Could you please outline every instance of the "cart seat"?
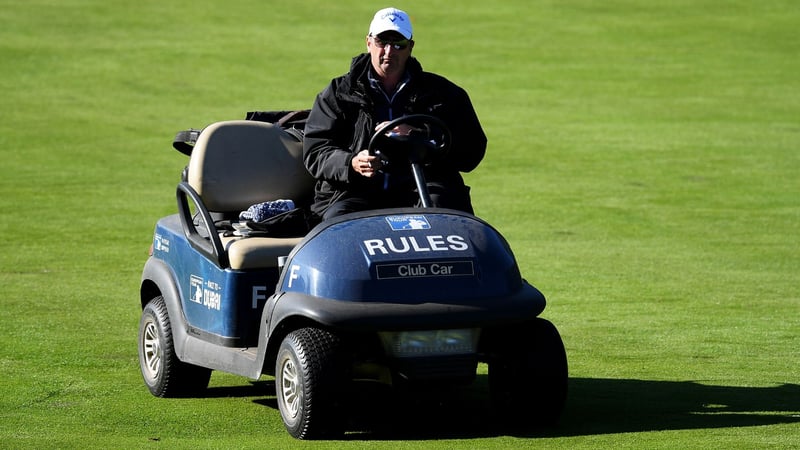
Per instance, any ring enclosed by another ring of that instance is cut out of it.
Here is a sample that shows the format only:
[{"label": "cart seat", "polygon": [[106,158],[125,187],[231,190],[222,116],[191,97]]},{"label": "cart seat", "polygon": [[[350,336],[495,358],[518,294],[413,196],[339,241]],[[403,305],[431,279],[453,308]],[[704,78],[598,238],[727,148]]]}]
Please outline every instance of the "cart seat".
[{"label": "cart seat", "polygon": [[[213,123],[200,133],[191,155],[186,181],[196,193],[212,217],[236,220],[240,212],[255,204],[280,199],[291,199],[299,206],[308,205],[313,197],[315,181],[305,168],[302,159],[302,142],[278,126],[265,122],[238,120]],[[248,269],[278,267],[278,257],[288,255],[291,250],[303,238],[225,237],[220,233],[220,241],[225,255],[220,255],[220,261],[226,260],[232,269]],[[209,227],[218,233],[214,227]]]},{"label": "cart seat", "polygon": [[239,237],[238,237],[222,237],[222,243],[227,252],[230,268],[236,270],[242,270],[278,267],[278,258],[282,256],[287,256],[296,245],[302,241],[302,238]]}]

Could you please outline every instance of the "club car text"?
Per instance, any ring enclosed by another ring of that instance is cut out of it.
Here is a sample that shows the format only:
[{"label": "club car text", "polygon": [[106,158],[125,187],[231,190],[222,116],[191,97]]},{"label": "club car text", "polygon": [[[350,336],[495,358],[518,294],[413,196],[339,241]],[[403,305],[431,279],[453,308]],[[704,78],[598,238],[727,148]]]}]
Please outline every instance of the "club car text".
[{"label": "club car text", "polygon": [[469,245],[464,237],[457,235],[450,235],[446,236],[436,235],[423,236],[425,237],[409,236],[405,236],[397,238],[370,239],[362,241],[367,252],[371,256],[378,254],[388,255],[391,253],[397,254],[429,252],[460,251],[465,251],[469,249]]},{"label": "club car text", "polygon": [[384,264],[376,266],[377,274],[377,279],[389,279],[422,277],[474,276],[474,269],[472,261],[451,261],[449,262],[432,262],[420,263],[398,264]]}]

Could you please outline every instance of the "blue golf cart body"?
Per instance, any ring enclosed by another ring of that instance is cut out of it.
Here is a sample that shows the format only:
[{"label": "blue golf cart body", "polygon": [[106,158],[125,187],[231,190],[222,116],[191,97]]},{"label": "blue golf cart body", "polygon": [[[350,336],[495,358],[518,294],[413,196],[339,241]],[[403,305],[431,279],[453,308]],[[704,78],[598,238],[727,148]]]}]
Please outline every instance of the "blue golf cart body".
[{"label": "blue golf cart body", "polygon": [[544,295],[521,276],[510,245],[496,229],[476,216],[459,211],[436,208],[391,208],[348,214],[287,235],[251,229],[237,217],[252,204],[287,198],[306,205],[313,194],[314,181],[302,167],[302,142],[286,128],[273,123],[245,120],[214,123],[200,132],[190,156],[190,162],[176,190],[178,212],[156,222],[151,254],[143,269],[140,300],[143,313],[139,329],[139,358],[145,384],[155,396],[190,395],[207,387],[212,369],[237,374],[256,380],[265,375],[275,377],[277,402],[287,431],[300,440],[338,436],[347,428],[342,416],[347,391],[357,379],[407,387],[471,382],[481,361],[488,364],[490,395],[505,419],[536,424],[555,422],[564,406],[567,386],[567,363],[563,343],[553,324],[539,316],[546,307]]}]

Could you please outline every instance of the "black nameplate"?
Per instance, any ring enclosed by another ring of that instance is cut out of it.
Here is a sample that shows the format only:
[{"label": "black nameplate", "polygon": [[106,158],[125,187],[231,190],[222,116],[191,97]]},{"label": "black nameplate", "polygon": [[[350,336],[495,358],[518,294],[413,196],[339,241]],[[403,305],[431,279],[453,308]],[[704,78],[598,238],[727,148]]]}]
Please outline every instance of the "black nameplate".
[{"label": "black nameplate", "polygon": [[378,279],[390,279],[405,278],[428,277],[469,276],[474,276],[474,267],[472,261],[449,261],[447,262],[424,262],[397,264],[384,264],[376,266]]}]

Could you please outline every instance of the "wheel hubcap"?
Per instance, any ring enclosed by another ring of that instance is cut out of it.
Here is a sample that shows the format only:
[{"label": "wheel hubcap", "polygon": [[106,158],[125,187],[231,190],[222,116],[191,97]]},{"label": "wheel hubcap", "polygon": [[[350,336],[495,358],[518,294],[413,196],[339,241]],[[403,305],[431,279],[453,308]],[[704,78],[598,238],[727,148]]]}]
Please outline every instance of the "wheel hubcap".
[{"label": "wheel hubcap", "polygon": [[291,359],[287,359],[282,366],[280,385],[279,387],[281,394],[280,402],[281,401],[287,414],[293,419],[298,415],[303,396],[302,389],[298,379],[297,367]]},{"label": "wheel hubcap", "polygon": [[144,362],[145,362],[144,366],[147,372],[147,374],[151,379],[155,379],[159,374],[161,369],[162,355],[162,350],[157,328],[153,322],[149,322],[145,326],[142,339]]}]

